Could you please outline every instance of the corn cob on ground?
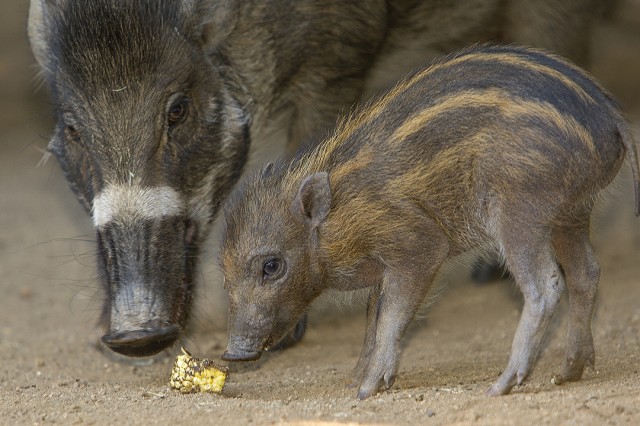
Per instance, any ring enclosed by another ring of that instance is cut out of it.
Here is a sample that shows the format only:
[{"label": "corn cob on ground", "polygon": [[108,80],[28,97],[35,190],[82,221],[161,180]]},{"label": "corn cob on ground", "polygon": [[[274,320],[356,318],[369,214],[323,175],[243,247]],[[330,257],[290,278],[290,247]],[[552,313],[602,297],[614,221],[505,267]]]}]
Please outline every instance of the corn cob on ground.
[{"label": "corn cob on ground", "polygon": [[225,383],[228,373],[228,367],[218,366],[209,359],[200,359],[193,357],[183,346],[182,349],[183,354],[177,356],[172,371],[169,384],[171,388],[178,390],[182,393],[191,393],[202,392],[221,393]]}]

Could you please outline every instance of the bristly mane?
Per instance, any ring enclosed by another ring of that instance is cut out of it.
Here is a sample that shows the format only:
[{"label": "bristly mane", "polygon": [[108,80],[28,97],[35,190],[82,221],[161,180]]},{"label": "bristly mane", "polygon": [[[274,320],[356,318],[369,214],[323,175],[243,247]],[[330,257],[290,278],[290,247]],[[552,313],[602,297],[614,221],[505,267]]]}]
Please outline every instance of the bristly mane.
[{"label": "bristly mane", "polygon": [[86,2],[72,1],[49,7],[47,19],[50,30],[50,52],[53,69],[64,68],[65,72],[80,80],[90,80],[98,78],[115,78],[119,75],[135,75],[142,70],[156,69],[160,66],[163,55],[162,49],[170,47],[168,34],[189,37],[188,21],[182,14],[180,2],[143,0],[127,1],[92,0]]}]

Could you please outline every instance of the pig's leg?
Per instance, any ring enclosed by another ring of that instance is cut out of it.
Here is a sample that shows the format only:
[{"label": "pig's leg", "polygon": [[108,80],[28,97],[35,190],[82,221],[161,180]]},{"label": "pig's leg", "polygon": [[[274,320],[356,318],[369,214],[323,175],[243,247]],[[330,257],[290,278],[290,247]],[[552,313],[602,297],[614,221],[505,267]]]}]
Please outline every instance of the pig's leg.
[{"label": "pig's leg", "polygon": [[351,387],[359,386],[362,382],[375,344],[375,337],[379,307],[378,303],[381,289],[381,285],[375,285],[370,291],[367,307],[367,322],[364,343],[361,351],[360,356],[352,375],[352,378],[348,384]]},{"label": "pig's leg", "polygon": [[372,316],[375,316],[375,332],[368,343],[373,345],[369,360],[359,360],[367,366],[357,395],[361,400],[374,394],[382,384],[386,390],[392,385],[396,377],[401,338],[423,301],[442,263],[448,255],[448,244],[446,238],[439,234],[432,234],[427,248],[422,240],[420,245],[414,246],[412,250],[405,253],[402,261],[385,267],[381,288]]},{"label": "pig's leg", "polygon": [[305,312],[300,318],[293,329],[289,332],[274,345],[269,349],[272,351],[278,351],[286,349],[294,345],[300,341],[303,337],[305,333],[308,319],[308,316]]},{"label": "pig's leg", "polygon": [[513,386],[521,383],[528,376],[535,361],[544,333],[561,298],[564,288],[563,276],[555,259],[549,238],[550,232],[544,229],[536,229],[530,226],[523,227],[510,225],[505,227],[504,235],[500,238],[508,267],[523,293],[525,302],[518,327],[512,345],[512,349],[508,365],[497,381],[487,392],[492,396],[508,394]]},{"label": "pig's leg", "polygon": [[387,267],[385,273],[376,311],[376,326],[372,352],[369,360],[360,360],[366,364],[366,370],[358,392],[358,398],[363,399],[370,397],[383,385],[384,390],[390,388],[396,378],[399,351],[401,338],[420,306],[441,263],[440,261],[423,274],[409,275],[393,267]]},{"label": "pig's leg", "polygon": [[567,229],[555,230],[553,237],[553,243],[558,259],[564,270],[569,296],[569,316],[568,339],[563,369],[561,374],[555,376],[553,381],[557,384],[567,381],[576,381],[581,378],[585,365],[593,366],[595,356],[591,326],[591,321],[594,308],[600,272],[599,265],[589,240],[588,224],[584,229]]}]

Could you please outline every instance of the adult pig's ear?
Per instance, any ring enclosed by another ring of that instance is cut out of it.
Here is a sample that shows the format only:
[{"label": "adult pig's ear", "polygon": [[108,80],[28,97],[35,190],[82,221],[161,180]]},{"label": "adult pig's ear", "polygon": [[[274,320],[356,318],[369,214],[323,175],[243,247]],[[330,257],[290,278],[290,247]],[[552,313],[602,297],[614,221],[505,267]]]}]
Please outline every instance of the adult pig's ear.
[{"label": "adult pig's ear", "polygon": [[43,70],[47,71],[49,68],[49,62],[47,52],[49,51],[48,42],[48,34],[50,30],[47,24],[48,18],[48,10],[51,6],[49,0],[31,0],[30,4],[28,22],[28,36],[35,59]]},{"label": "adult pig's ear", "polygon": [[194,35],[199,39],[205,49],[218,47],[227,38],[234,28],[236,24],[238,5],[238,0],[222,0],[218,1],[204,0],[181,0],[183,11],[194,20],[192,26],[198,33]]},{"label": "adult pig's ear", "polygon": [[293,204],[293,213],[309,226],[313,229],[317,228],[325,219],[329,213],[331,205],[331,191],[328,173],[324,172],[320,172],[311,175],[304,179],[298,191]]}]

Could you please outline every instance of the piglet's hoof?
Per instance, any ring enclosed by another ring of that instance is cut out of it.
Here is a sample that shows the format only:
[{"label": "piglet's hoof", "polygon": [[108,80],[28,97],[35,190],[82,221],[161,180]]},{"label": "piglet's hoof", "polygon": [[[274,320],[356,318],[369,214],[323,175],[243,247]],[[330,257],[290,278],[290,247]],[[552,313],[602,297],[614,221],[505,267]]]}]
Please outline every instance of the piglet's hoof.
[{"label": "piglet's hoof", "polygon": [[509,394],[512,388],[512,386],[504,386],[498,384],[498,383],[494,383],[486,392],[486,394],[491,397],[494,397]]},{"label": "piglet's hoof", "polygon": [[368,398],[374,395],[377,392],[374,390],[368,390],[360,389],[357,396],[359,400],[363,400]]}]

